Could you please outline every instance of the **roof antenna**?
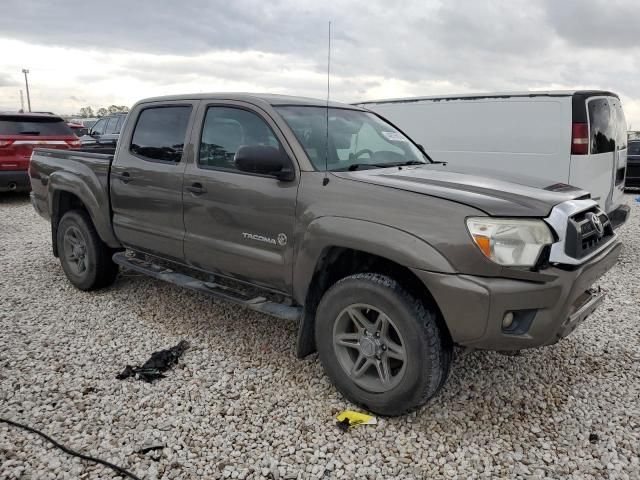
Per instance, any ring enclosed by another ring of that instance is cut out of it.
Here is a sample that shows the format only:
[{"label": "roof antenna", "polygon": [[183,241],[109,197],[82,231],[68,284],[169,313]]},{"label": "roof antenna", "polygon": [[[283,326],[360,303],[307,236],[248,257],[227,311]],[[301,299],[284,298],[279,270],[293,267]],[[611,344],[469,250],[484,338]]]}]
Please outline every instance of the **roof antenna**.
[{"label": "roof antenna", "polygon": [[327,90],[326,113],[326,131],[325,154],[325,174],[323,180],[323,186],[325,186],[329,183],[328,172],[328,163],[329,141],[329,109],[330,87],[330,71],[331,49],[331,20],[328,23],[328,46],[327,69]]}]

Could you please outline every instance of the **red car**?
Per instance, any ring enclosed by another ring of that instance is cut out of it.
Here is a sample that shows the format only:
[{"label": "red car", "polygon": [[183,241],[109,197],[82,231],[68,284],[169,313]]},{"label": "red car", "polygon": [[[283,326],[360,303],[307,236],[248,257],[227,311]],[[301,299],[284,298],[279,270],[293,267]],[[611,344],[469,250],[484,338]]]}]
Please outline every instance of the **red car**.
[{"label": "red car", "polygon": [[30,191],[29,177],[27,172],[32,151],[36,147],[60,149],[78,148],[81,143],[63,119],[55,115],[38,113],[0,113],[0,192],[13,191]]}]

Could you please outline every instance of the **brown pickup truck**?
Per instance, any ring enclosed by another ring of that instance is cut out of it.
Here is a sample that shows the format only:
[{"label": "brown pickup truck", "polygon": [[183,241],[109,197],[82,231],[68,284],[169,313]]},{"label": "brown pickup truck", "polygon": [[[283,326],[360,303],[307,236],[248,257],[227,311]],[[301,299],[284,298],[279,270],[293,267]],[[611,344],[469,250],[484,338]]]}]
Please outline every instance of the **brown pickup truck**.
[{"label": "brown pickup truck", "polygon": [[33,205],[40,214],[51,219],[53,254],[59,257],[69,281],[84,291],[113,284],[120,266],[299,323],[298,354],[302,357],[316,350],[329,377],[345,396],[377,414],[397,415],[424,404],[443,385],[448,375],[454,345],[488,349],[513,350],[552,344],[568,334],[598,306],[604,295],[591,287],[616,261],[621,247],[608,219],[586,192],[566,185],[531,185],[455,171],[445,164],[433,162],[423,149],[382,117],[359,107],[285,96],[237,94],[197,94],[148,99],[136,104],[127,118],[115,150],[35,150],[30,165]]}]

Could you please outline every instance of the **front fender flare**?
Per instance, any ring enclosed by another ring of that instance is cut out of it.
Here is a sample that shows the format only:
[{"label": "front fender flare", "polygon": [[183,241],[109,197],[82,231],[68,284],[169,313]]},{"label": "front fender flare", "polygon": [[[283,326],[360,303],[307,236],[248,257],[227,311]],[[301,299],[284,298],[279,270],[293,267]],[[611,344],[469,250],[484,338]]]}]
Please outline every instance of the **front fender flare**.
[{"label": "front fender flare", "polygon": [[341,247],[366,252],[387,259],[405,267],[443,273],[455,273],[455,269],[439,251],[421,239],[407,232],[390,226],[368,221],[343,217],[319,217],[311,222],[297,243],[295,266],[293,276],[293,298],[303,305],[317,265],[325,249],[332,247]]}]

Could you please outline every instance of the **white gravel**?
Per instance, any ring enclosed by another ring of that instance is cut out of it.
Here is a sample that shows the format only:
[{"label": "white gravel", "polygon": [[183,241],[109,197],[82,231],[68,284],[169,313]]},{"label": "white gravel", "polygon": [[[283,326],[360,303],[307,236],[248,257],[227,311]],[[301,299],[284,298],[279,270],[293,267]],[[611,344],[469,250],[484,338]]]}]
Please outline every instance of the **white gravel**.
[{"label": "white gravel", "polygon": [[[631,194],[626,199],[634,206],[631,221],[620,231],[625,244],[620,262],[600,283],[611,292],[602,307],[570,337],[553,346],[510,357],[491,352],[457,352],[452,374],[441,394],[418,412],[401,418],[381,419],[376,426],[359,427],[344,434],[335,427],[334,417],[341,409],[352,408],[328,382],[315,355],[301,362],[294,355],[296,331],[294,324],[264,316],[141,276],[122,274],[113,287],[96,293],[80,293],[67,282],[57,260],[51,255],[49,224],[35,214],[26,196],[1,194],[0,199],[0,415],[32,425],[77,450],[112,461],[147,479],[164,478],[502,478],[639,479],[640,473],[640,206]],[[113,478],[111,470],[70,457],[31,434],[0,424],[0,479]],[[142,363],[153,351],[175,345],[182,338],[193,346],[167,378],[153,384],[113,378],[127,363]],[[166,448],[144,454],[134,453],[146,443],[166,444]]]}]

